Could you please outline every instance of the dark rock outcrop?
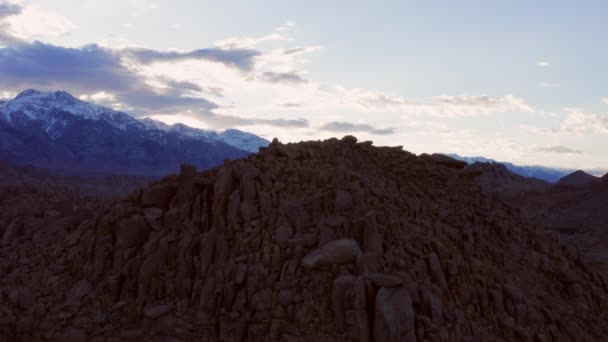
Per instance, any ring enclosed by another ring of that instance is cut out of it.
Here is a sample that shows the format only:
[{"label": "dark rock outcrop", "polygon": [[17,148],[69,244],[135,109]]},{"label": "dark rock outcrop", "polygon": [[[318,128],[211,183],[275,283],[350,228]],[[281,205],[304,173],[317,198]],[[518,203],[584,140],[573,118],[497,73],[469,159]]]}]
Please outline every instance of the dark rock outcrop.
[{"label": "dark rock outcrop", "polygon": [[18,233],[18,242],[0,248],[0,340],[67,340],[115,341],[132,340],[273,341],[480,341],[503,340],[553,341],[568,340],[601,340],[607,335],[608,298],[606,278],[586,266],[576,250],[542,227],[531,225],[515,210],[481,191],[471,178],[462,177],[462,171],[391,147],[374,147],[351,138],[283,145],[276,141],[256,155],[196,174],[186,167],[183,174],[170,176],[122,200],[108,203],[87,218],[61,228],[59,234],[31,235],[26,229]]}]

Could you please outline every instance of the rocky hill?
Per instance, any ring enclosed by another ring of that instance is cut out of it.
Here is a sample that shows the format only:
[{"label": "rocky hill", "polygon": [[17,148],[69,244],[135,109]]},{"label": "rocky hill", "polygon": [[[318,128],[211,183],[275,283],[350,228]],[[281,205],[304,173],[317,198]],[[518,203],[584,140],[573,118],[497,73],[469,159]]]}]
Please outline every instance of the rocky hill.
[{"label": "rocky hill", "polygon": [[542,225],[560,234],[561,238],[577,247],[587,260],[592,264],[595,270],[599,270],[608,274],[608,216],[608,182],[603,178],[594,177],[581,171],[573,173],[556,184],[551,184],[532,178],[522,177],[511,172],[499,164],[477,163],[467,167],[467,172],[476,172],[475,181],[485,193],[491,194],[510,206],[520,209],[526,218],[536,224]]},{"label": "rocky hill", "polygon": [[503,197],[509,198],[515,196],[532,191],[546,189],[552,185],[545,181],[539,179],[526,177],[516,174],[508,169],[505,165],[497,163],[481,163],[477,162],[468,166],[467,171],[478,175],[475,178],[476,183],[480,185],[484,192],[499,194]]},{"label": "rocky hill", "polygon": [[183,165],[181,174],[169,176],[123,200],[110,202],[83,221],[8,237],[0,251],[0,340],[119,341],[462,341],[600,341],[608,334],[608,284],[603,276],[589,268],[573,246],[563,243],[557,234],[527,223],[520,213],[481,191],[473,179],[480,175],[439,156],[421,158],[397,148],[372,146],[369,142],[358,143],[354,137],[285,145],[275,142],[261,152],[202,173]]},{"label": "rocky hill", "polygon": [[581,170],[578,170],[560,179],[557,183],[557,185],[568,186],[583,186],[595,182],[599,180],[599,178],[589,174]]}]

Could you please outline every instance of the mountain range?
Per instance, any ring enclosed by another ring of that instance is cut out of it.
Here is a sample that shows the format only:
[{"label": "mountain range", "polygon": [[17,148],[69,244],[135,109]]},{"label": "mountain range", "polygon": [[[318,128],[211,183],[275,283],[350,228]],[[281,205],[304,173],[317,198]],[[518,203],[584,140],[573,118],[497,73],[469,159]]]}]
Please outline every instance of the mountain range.
[{"label": "mountain range", "polygon": [[12,100],[0,104],[0,159],[69,173],[88,174],[130,174],[156,176],[177,172],[181,163],[188,163],[204,169],[219,165],[226,159],[235,159],[244,157],[264,146],[268,145],[268,141],[253,134],[232,129],[220,133],[194,128],[181,124],[167,125],[149,118],[139,119],[122,112],[80,100],[64,91],[45,92],[29,89],[21,93]]},{"label": "mountain range", "polygon": [[[505,165],[508,170],[521,176],[543,180],[552,183],[556,183],[565,177],[576,171],[576,169],[560,168],[554,168],[550,167],[533,165],[534,166],[527,166],[518,165],[508,162],[501,162],[491,159],[483,157],[464,157],[457,154],[445,154],[451,157],[460,160],[465,161],[470,164],[478,163],[499,163]],[[592,170],[586,170],[590,173],[601,175],[605,174],[608,170],[598,169],[594,169]]]}]

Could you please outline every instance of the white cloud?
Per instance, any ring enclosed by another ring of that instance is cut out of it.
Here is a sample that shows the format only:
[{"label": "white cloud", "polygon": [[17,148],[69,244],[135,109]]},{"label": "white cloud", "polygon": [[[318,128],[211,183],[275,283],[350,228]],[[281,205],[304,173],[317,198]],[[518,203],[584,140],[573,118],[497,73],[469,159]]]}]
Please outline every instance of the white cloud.
[{"label": "white cloud", "polygon": [[112,102],[116,101],[116,98],[114,94],[103,91],[98,93],[90,94],[84,94],[78,97],[82,100],[85,101],[108,101]]},{"label": "white cloud", "polygon": [[445,116],[473,116],[481,114],[515,112],[520,112],[531,113],[536,111],[525,99],[511,95],[507,95],[500,97],[496,97],[473,95],[452,96],[442,95],[433,98],[432,106]]},{"label": "white cloud", "polygon": [[293,39],[289,36],[292,30],[296,25],[296,23],[292,21],[287,21],[286,23],[275,28],[273,32],[269,34],[261,36],[244,36],[232,37],[215,42],[214,45],[221,48],[250,48],[264,42],[277,41],[292,41]]},{"label": "white cloud", "polygon": [[576,134],[592,133],[599,134],[608,134],[608,115],[604,115],[586,112],[580,109],[566,109],[568,114],[566,118],[562,123],[560,127],[560,131],[565,133]]},{"label": "white cloud", "polygon": [[551,63],[548,61],[538,61],[536,64],[537,66],[542,67],[547,67],[551,66]]},{"label": "white cloud", "polygon": [[17,92],[7,91],[0,91],[0,99],[5,99],[3,100],[11,99],[15,98],[18,94]]},{"label": "white cloud", "polygon": [[44,9],[36,5],[31,5],[23,8],[21,12],[17,15],[6,18],[4,22],[8,25],[8,33],[12,36],[20,39],[27,40],[39,39],[42,37],[54,37],[64,35],[74,30],[78,27],[68,19],[64,17]]},{"label": "white cloud", "polygon": [[606,104],[608,104],[608,96],[607,98],[603,98],[601,101]]},{"label": "white cloud", "polygon": [[567,154],[580,154],[584,153],[580,150],[561,145],[547,145],[543,146],[539,146],[535,148],[535,151],[545,153]]},{"label": "white cloud", "polygon": [[531,125],[520,125],[520,127],[523,131],[534,134],[553,136],[567,136],[589,134],[608,134],[608,115],[587,112],[581,109],[571,108],[564,109],[566,115],[558,127],[539,127]]},{"label": "white cloud", "polygon": [[552,82],[541,82],[540,85],[541,87],[556,88],[557,88],[561,86],[560,83]]}]

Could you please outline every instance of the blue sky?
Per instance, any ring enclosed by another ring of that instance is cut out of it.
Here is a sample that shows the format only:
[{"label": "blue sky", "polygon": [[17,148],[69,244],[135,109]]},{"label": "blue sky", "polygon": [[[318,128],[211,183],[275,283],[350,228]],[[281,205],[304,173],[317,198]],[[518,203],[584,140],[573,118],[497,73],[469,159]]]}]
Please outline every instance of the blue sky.
[{"label": "blue sky", "polygon": [[608,167],[608,88],[605,63],[608,59],[607,30],[604,23],[608,5],[600,1],[327,1],[156,1],[128,0],[117,3],[95,0],[71,1],[53,0],[0,2],[0,94],[8,98],[24,88],[65,89],[84,99],[107,105],[137,115],[217,130],[234,127],[284,141],[318,139],[352,134],[380,145],[401,145],[413,152],[445,152],[476,155],[520,163],[579,168]]}]

